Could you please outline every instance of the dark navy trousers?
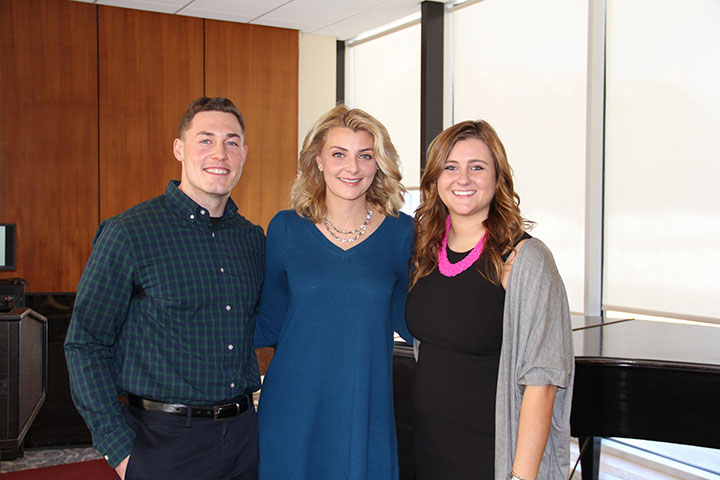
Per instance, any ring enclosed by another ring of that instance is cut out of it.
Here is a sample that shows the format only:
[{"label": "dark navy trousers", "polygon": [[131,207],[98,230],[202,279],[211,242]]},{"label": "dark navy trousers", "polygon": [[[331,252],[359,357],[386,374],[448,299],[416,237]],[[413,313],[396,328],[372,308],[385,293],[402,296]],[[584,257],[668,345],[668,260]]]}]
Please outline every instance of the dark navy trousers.
[{"label": "dark navy trousers", "polygon": [[125,480],[258,480],[258,449],[256,412],[252,407],[235,417],[218,420],[182,416],[159,412],[148,411],[127,405],[125,413],[125,421],[137,434],[127,467]]}]

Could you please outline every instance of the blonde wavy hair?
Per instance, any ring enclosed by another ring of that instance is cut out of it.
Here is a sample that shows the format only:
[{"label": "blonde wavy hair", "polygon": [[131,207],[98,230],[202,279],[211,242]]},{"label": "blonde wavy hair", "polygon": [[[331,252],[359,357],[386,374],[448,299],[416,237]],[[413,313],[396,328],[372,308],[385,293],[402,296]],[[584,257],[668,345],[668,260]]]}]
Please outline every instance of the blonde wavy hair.
[{"label": "blonde wavy hair", "polygon": [[367,199],[379,212],[396,217],[404,202],[403,196],[406,190],[401,183],[402,177],[399,166],[399,157],[386,129],[378,120],[360,109],[350,109],[341,103],[318,119],[306,136],[298,160],[298,172],[291,190],[291,200],[293,209],[300,215],[317,223],[321,222],[328,210],[325,201],[326,185],[322,174],[317,167],[316,158],[320,154],[331,128],[348,128],[355,132],[367,131],[374,139],[373,154],[379,168],[366,194]]},{"label": "blonde wavy hair", "polygon": [[533,223],[524,219],[520,213],[519,205],[520,199],[513,187],[512,170],[508,162],[504,147],[497,133],[486,121],[465,121],[449,127],[438,135],[429,146],[427,165],[422,177],[420,188],[422,201],[416,211],[415,238],[415,250],[411,259],[410,288],[414,287],[418,280],[430,274],[437,266],[438,247],[444,235],[446,219],[449,213],[447,208],[440,199],[437,188],[437,181],[444,168],[447,158],[457,142],[474,138],[483,141],[490,151],[494,162],[496,178],[496,187],[487,218],[483,223],[487,231],[483,252],[478,263],[478,270],[489,280],[498,286],[501,282],[504,270],[504,261],[502,257],[512,251],[525,230],[531,228]]}]

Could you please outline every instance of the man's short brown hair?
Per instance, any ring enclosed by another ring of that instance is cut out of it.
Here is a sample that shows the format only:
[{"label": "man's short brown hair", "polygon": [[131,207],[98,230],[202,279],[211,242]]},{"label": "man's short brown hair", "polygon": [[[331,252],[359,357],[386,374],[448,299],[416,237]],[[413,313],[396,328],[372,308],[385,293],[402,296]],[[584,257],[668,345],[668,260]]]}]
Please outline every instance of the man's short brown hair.
[{"label": "man's short brown hair", "polygon": [[193,101],[183,115],[178,128],[177,136],[180,140],[189,127],[194,117],[198,113],[208,111],[216,111],[234,114],[241,126],[243,137],[245,134],[245,123],[242,115],[238,108],[228,99],[224,97],[207,97],[203,96]]}]

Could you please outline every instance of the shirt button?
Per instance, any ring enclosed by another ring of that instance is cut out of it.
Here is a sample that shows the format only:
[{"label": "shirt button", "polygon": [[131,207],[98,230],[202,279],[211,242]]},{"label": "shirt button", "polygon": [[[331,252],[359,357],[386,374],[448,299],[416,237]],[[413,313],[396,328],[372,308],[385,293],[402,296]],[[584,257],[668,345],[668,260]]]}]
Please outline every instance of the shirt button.
[{"label": "shirt button", "polygon": [[233,382],[231,383],[230,384],[230,388],[235,388],[235,383]]},{"label": "shirt button", "polygon": [[105,455],[104,458],[107,462],[109,459],[108,455]]},{"label": "shirt button", "polygon": [[192,213],[189,217],[191,220],[195,218],[193,214]]},{"label": "shirt button", "polygon": [[227,350],[233,350],[234,348],[235,347],[231,344],[229,344],[227,348],[229,349]]},{"label": "shirt button", "polygon": [[231,306],[229,305],[228,305],[225,307],[227,311],[230,311],[231,310]]},{"label": "shirt button", "polygon": [[215,237],[215,233],[214,232],[212,233],[211,234],[213,238]]},{"label": "shirt button", "polygon": [[206,211],[202,209],[200,211],[201,215],[205,215],[206,213]]},{"label": "shirt button", "polygon": [[220,270],[221,273],[225,273],[223,272],[225,271],[223,267],[221,267]]}]

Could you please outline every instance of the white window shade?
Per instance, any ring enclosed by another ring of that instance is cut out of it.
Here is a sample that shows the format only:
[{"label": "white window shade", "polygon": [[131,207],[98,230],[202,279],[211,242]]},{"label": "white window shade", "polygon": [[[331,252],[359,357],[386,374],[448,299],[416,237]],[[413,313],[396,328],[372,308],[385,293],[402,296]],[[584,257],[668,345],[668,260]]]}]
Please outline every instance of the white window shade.
[{"label": "white window shade", "polygon": [[575,0],[504,0],[482,2],[453,11],[453,121],[485,119],[497,130],[507,150],[509,162],[515,173],[515,188],[521,198],[521,209],[524,216],[538,223],[532,234],[545,242],[552,251],[568,292],[571,310],[583,312],[585,200],[586,118],[588,2]]},{"label": "white window shade", "polygon": [[415,188],[419,187],[420,171],[420,60],[421,33],[420,25],[417,24],[359,44],[350,48],[352,66],[351,87],[352,97],[348,103],[354,107],[362,109],[375,117],[385,125],[400,156],[403,175],[403,184],[408,188]]},{"label": "white window shade", "polygon": [[661,314],[681,318],[707,317],[720,321],[720,203],[717,191],[720,174],[720,32],[720,2],[709,0],[660,1],[656,0],[612,1],[608,2],[607,20],[605,193],[604,306],[610,309]]}]

